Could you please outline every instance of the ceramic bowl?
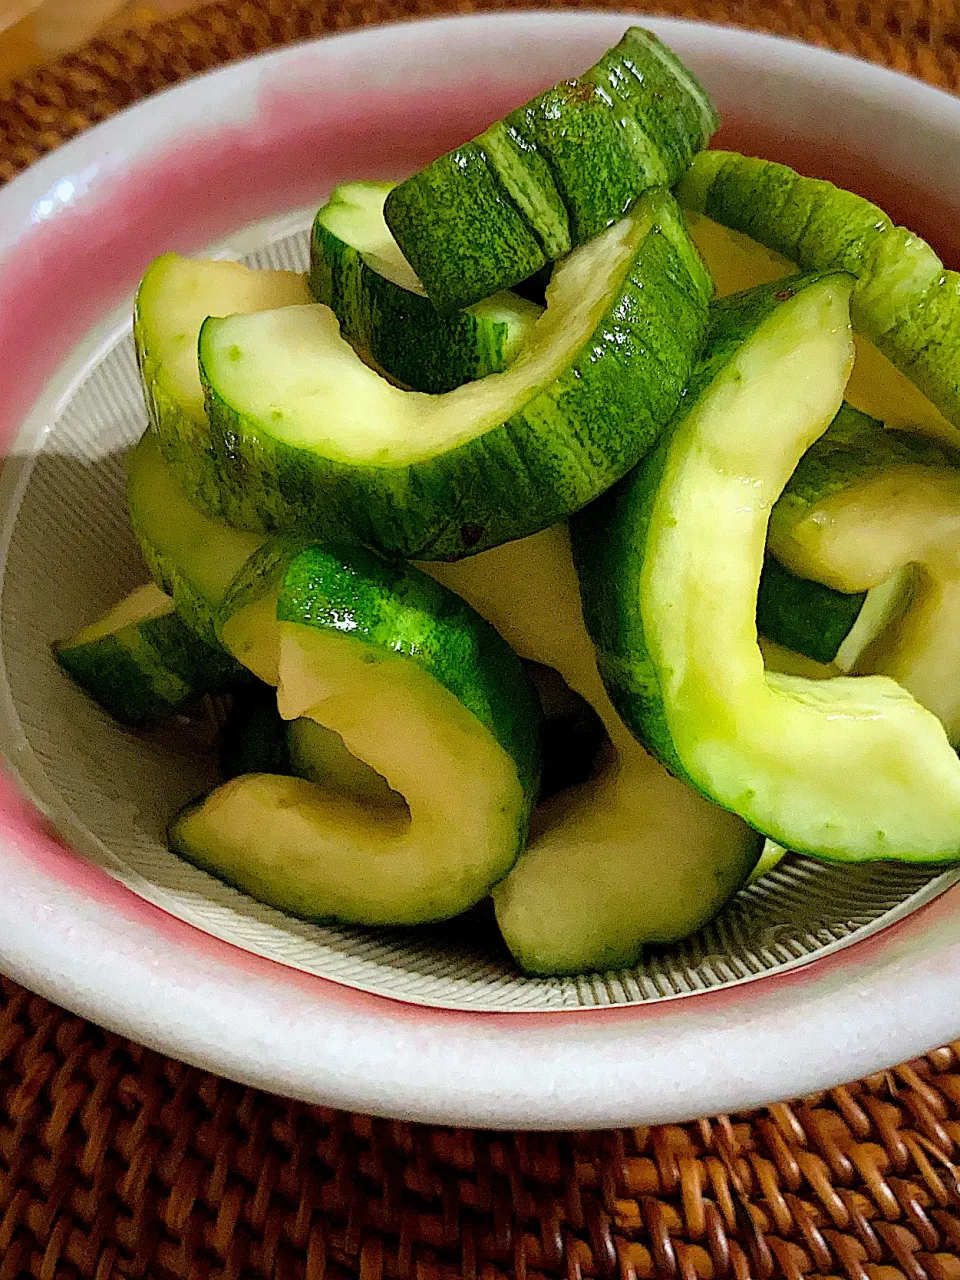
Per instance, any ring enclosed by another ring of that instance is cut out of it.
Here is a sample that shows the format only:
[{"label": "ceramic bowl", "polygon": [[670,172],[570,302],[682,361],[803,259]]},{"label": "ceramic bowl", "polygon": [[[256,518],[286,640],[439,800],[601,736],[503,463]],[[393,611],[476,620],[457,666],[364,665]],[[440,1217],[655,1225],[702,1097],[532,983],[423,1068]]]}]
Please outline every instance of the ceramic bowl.
[{"label": "ceramic bowl", "polygon": [[[302,266],[308,217],[338,179],[400,177],[558,79],[588,67],[637,15],[512,13],[370,29],[280,51],[183,84],[114,118],[47,157],[0,192],[0,424],[7,458],[0,481],[0,742],[7,764],[0,786],[0,967],[27,986],[96,1021],[182,1059],[277,1092],[353,1109],[449,1124],[557,1128],[635,1124],[733,1110],[832,1084],[923,1051],[956,1035],[960,990],[960,890],[953,877],[892,868],[837,874],[797,860],[740,899],[713,929],[683,948],[652,955],[629,974],[548,982],[521,979],[484,936],[443,929],[412,934],[317,929],[262,908],[168,855],[161,840],[164,817],[202,783],[206,766],[194,756],[121,733],[66,684],[49,657],[49,641],[76,628],[143,576],[122,511],[122,453],[144,424],[129,336],[130,296],[147,261],[168,248],[243,256],[257,265]],[[649,24],[703,77],[725,120],[718,143],[779,159],[869,195],[955,260],[960,190],[960,102],[901,76],[802,45],[707,25],[650,19]]]}]

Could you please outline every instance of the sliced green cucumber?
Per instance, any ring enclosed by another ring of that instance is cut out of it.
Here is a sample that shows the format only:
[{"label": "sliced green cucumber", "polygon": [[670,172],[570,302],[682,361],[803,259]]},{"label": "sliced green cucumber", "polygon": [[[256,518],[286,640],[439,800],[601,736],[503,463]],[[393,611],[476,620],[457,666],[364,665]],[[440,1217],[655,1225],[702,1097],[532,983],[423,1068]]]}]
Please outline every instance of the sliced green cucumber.
[{"label": "sliced green cucumber", "polygon": [[[757,616],[760,635],[816,660],[834,662],[841,673],[853,670],[862,652],[900,611],[912,575],[906,570],[863,593],[844,594],[805,578],[797,578],[768,555],[761,577]],[[855,366],[846,390],[847,402],[838,416],[849,414],[854,406],[886,424],[952,443],[955,448],[960,437],[935,406],[866,339],[857,334]],[[709,267],[720,297],[795,273],[792,263],[766,247],[697,213],[687,212],[691,236]],[[829,654],[838,636],[844,637],[833,655]]]},{"label": "sliced green cucumber", "polygon": [[173,600],[152,583],[138,588],[98,620],[67,640],[54,645],[56,659],[73,680],[118,722],[137,727],[159,722],[202,694],[222,686],[222,663],[217,653],[197,638],[175,613]]},{"label": "sliced green cucumber", "polygon": [[[881,420],[887,425],[939,438],[955,447],[960,443],[960,431],[946,419],[941,411],[863,334],[855,334],[856,360],[845,394],[846,401],[857,409]],[[725,296],[796,273],[796,267],[778,254],[740,232],[732,230],[688,209],[686,215],[690,235],[704,259],[714,279],[716,296]]]},{"label": "sliced green cucumber", "polygon": [[[195,452],[230,453],[231,463],[221,474],[219,506],[236,527],[304,530],[316,536],[347,536],[415,559],[452,559],[531,533],[567,515],[606,489],[649,447],[676,406],[702,342],[711,284],[687,238],[679,211],[667,192],[645,196],[631,215],[565,260],[553,274],[547,305],[531,337],[509,369],[436,397],[398,389],[365,365],[339,333],[332,312],[321,305],[206,321],[200,337],[200,364],[208,398],[210,441],[194,438]],[[193,451],[181,457],[178,473],[193,467]]]},{"label": "sliced green cucumber", "polygon": [[933,249],[919,237],[897,225],[877,206],[830,183],[801,176],[784,165],[719,150],[698,156],[680,183],[677,194],[685,205],[764,244],[806,270],[843,269],[858,277],[850,308],[855,328],[868,337],[956,426],[960,426],[960,274],[946,270]]},{"label": "sliced green cucumber", "polygon": [[502,292],[452,316],[440,316],[400,252],[383,219],[383,203],[393,184],[360,182],[341,185],[319,211],[313,225],[309,282],[314,301],[330,306],[340,323],[340,331],[362,355],[367,353],[378,368],[411,390],[440,395],[472,380],[503,370],[511,363],[529,336],[543,308],[514,293]]},{"label": "sliced green cucumber", "polygon": [[808,447],[825,431],[839,408],[853,353],[848,320],[849,276],[826,275],[766,286],[718,305],[707,357],[688,397],[688,407],[663,442],[620,487],[574,522],[574,543],[588,619],[606,684],[631,729],[678,775],[746,819],[780,845],[814,856],[846,862],[888,858],[929,862],[960,857],[960,764],[939,722],[893,681],[879,676],[817,680],[764,671],[756,636],[756,597],[770,509]]},{"label": "sliced green cucumber", "polygon": [[439,158],[390,192],[385,208],[386,222],[436,307],[444,312],[459,309],[532,276],[542,266],[595,237],[618,220],[646,188],[673,185],[717,127],[718,119],[701,84],[655,36],[639,28],[630,28],[616,47],[580,77],[561,83],[517,109],[470,142]]},{"label": "sliced green cucumber", "polygon": [[886,611],[877,618],[872,634],[861,637],[860,652],[842,655],[856,674],[885,674],[895,679],[942,722],[952,743],[960,743],[960,650],[956,642],[960,620],[960,456],[931,440],[884,428],[881,423],[848,409],[841,413],[824,436],[805,455],[772,512],[768,545],[792,570],[845,591],[889,584]]},{"label": "sliced green cucumber", "polygon": [[711,804],[671,776],[637,744],[616,713],[599,678],[593,647],[586,631],[566,525],[453,564],[430,564],[427,570],[455,590],[489,620],[524,658],[547,664],[595,708],[610,738],[587,781],[562,791],[538,807],[528,848],[507,878],[493,891],[497,918],[505,940],[520,966],[533,974],[564,974],[634,965],[646,945],[682,939],[710,920],[748,877],[761,852],[762,840],[743,821]]},{"label": "sliced green cucumber", "polygon": [[[310,296],[304,276],[288,271],[256,271],[234,261],[189,259],[169,252],[151,262],[139,286],[134,306],[134,335],[148,418],[167,457],[175,465],[182,451],[182,442],[189,442],[205,421],[204,399],[196,360],[197,336],[207,316],[225,316],[309,303]],[[217,456],[198,457],[194,467],[177,475],[188,498],[215,514],[219,511],[217,499],[220,469],[230,464],[229,456]]]},{"label": "sliced green cucumber", "polygon": [[[242,565],[264,542],[263,536],[240,532],[204,515],[190,503],[164,459],[156,434],[148,431],[127,457],[127,498],[132,524],[148,568],[156,584],[173,598],[177,612],[189,628],[213,647],[217,647],[216,614],[227,587]],[[225,661],[227,673],[236,671],[233,663]]]},{"label": "sliced green cucumber", "polygon": [[275,649],[279,708],[285,719],[310,718],[339,735],[349,752],[390,784],[380,795],[359,797],[326,778],[320,783],[256,773],[232,780],[175,820],[170,841],[179,853],[263,901],[309,919],[332,919],[365,924],[411,924],[454,916],[480,900],[511,867],[524,843],[539,783],[539,712],[535,693],[517,657],[491,627],[454,595],[410,565],[385,562],[367,549],[313,546],[260,557],[262,598],[272,603],[272,610],[256,612],[255,581],[248,566],[245,583],[225,604],[225,637],[255,626],[272,633],[258,647]]}]

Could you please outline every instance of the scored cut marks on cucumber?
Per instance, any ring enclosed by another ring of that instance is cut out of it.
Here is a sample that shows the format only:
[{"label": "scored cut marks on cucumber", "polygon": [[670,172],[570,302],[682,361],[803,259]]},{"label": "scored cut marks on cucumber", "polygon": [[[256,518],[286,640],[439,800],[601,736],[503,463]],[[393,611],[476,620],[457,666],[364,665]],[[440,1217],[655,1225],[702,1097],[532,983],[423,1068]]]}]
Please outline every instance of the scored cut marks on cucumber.
[{"label": "scored cut marks on cucumber", "polygon": [[436,397],[399,389],[367,367],[340,335],[332,311],[319,305],[207,320],[199,337],[200,362],[209,415],[208,441],[197,435],[181,456],[176,472],[190,471],[196,455],[230,458],[220,475],[218,507],[239,528],[297,529],[318,536],[347,537],[416,559],[454,559],[547,527],[600,494],[650,446],[675,408],[702,343],[711,284],[668,192],[644,196],[631,214],[557,266],[548,289],[546,311],[509,369]]},{"label": "scored cut marks on cucumber", "polygon": [[176,819],[171,830],[172,845],[184,856],[266,902],[307,918],[370,924],[410,924],[454,916],[479,901],[512,865],[523,845],[539,784],[539,713],[536,695],[514,651],[466,603],[412,566],[386,561],[362,548],[287,545],[250,561],[223,605],[223,637],[241,660],[253,650],[273,649],[279,711],[287,719],[310,718],[340,737],[350,755],[388,782],[381,795],[357,796],[340,784],[259,773],[236,777]]},{"label": "scored cut marks on cucumber", "polygon": [[839,408],[853,357],[848,318],[851,277],[833,274],[765,286],[717,306],[707,355],[674,429],[626,481],[573,523],[574,543],[588,622],[610,694],[633,731],[679,776],[745,818],[776,843],[829,860],[848,861],[889,858],[932,862],[960,857],[960,765],[939,721],[889,678],[875,676],[817,681],[764,671],[755,630],[755,603],[769,510],[808,447],[825,431]]},{"label": "scored cut marks on cucumber", "polygon": [[383,203],[393,184],[361,182],[341,184],[317,214],[312,229],[309,285],[314,301],[328,305],[339,319],[341,333],[387,375],[409,389],[438,395],[508,367],[528,338],[543,308],[516,293],[502,292],[481,301],[463,312],[442,317],[428,298],[389,232],[383,217]]},{"label": "scored cut marks on cucumber", "polygon": [[463,308],[532,276],[547,262],[559,259],[619,220],[642,192],[652,187],[674,185],[717,127],[718,120],[706,92],[689,70],[651,33],[636,26],[590,70],[543,93],[487,129],[476,139],[441,157],[395,188],[386,201],[385,218],[401,249],[439,311]]}]

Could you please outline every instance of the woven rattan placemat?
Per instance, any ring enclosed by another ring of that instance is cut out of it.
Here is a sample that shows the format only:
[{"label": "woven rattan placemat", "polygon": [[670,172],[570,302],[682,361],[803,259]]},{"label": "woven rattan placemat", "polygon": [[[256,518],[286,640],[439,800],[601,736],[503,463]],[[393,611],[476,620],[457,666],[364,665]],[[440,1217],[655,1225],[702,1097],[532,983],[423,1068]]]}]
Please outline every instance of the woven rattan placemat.
[{"label": "woven rattan placemat", "polygon": [[[597,1134],[539,1135],[456,1132],[324,1111],[241,1087],[136,1046],[0,979],[0,1280],[23,1276],[62,1280],[350,1277],[366,1280],[495,1280],[500,1276],[674,1278],[848,1277],[853,1280],[960,1280],[960,1042],[912,1063],[814,1098],[685,1125]],[[252,52],[352,25],[448,11],[514,6],[470,0],[237,0],[93,43],[55,66],[42,68],[0,93],[0,181],[94,122],[171,83]],[[647,8],[787,34],[879,61],[955,90],[960,89],[960,6],[952,0],[668,0]]]}]

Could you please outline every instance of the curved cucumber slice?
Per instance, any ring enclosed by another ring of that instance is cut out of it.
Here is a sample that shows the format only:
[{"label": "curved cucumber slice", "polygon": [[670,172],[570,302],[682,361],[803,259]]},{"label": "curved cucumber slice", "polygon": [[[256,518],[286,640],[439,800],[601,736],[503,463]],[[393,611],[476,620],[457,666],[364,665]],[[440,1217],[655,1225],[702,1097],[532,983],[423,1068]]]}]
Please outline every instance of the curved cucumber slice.
[{"label": "curved cucumber slice", "polygon": [[795,280],[789,293],[775,283],[719,305],[708,353],[684,414],[658,449],[612,494],[575,522],[575,547],[590,625],[607,685],[631,728],[678,774],[749,821],[779,844],[815,856],[847,862],[889,857],[922,862],[960,857],[960,765],[938,721],[891,680],[878,676],[817,681],[764,671],[755,631],[755,603],[770,507],[805,452],[837,413],[852,359],[847,312],[850,278],[833,275]]},{"label": "curved cucumber slice", "polygon": [[954,424],[960,426],[960,274],[946,270],[933,249],[919,237],[897,225],[877,206],[830,183],[801,176],[784,165],[717,150],[698,157],[680,183],[677,194],[685,205],[750,236],[806,270],[841,268],[858,277],[850,306],[853,322]]},{"label": "curved cucumber slice", "polygon": [[196,697],[222,685],[222,662],[218,654],[197,638],[175,614],[173,600],[152,583],[137,589],[98,620],[69,639],[54,645],[55,658],[74,681],[116,720],[135,728],[162,720]]},{"label": "curved cucumber slice", "polygon": [[436,307],[444,312],[459,309],[530,277],[548,261],[558,259],[615,223],[646,188],[673,185],[717,127],[718,119],[701,84],[655,36],[639,28],[630,28],[619,43],[581,77],[562,82],[516,110],[469,143],[445,155],[394,189],[385,206],[386,222]]},{"label": "curved cucumber slice", "polygon": [[[852,671],[860,654],[901,610],[905,592],[910,588],[909,572],[897,574],[865,592],[844,593],[805,577],[796,577],[768,554],[761,577],[756,618],[761,635],[817,662],[835,662],[840,672]],[[855,414],[854,405],[886,424],[957,444],[960,440],[957,432],[925,397],[867,339],[856,336],[856,361],[846,391],[846,402],[826,436],[801,461],[800,470],[834,434],[841,417]],[[780,255],[744,235],[696,213],[687,212],[690,233],[713,276],[718,296],[724,296],[795,273],[795,267]],[[795,674],[808,674],[795,664]]]},{"label": "curved cucumber slice", "polygon": [[285,719],[310,718],[339,735],[349,752],[385,778],[390,787],[383,798],[350,794],[333,785],[255,774],[233,780],[175,821],[170,837],[176,850],[261,900],[304,917],[372,924],[412,924],[456,915],[478,901],[510,869],[524,843],[539,783],[538,702],[519,660],[497,633],[460,599],[411,566],[386,562],[367,550],[314,546],[261,556],[260,593],[274,608],[256,613],[257,579],[249,566],[225,606],[224,639],[254,625],[273,635],[261,647],[275,647],[279,708]]},{"label": "curved cucumber slice", "polygon": [[742,820],[710,803],[671,776],[635,742],[609,701],[598,673],[594,651],[585,627],[566,525],[455,564],[431,564],[428,571],[454,589],[484,615],[524,658],[547,664],[596,709],[610,739],[588,781],[563,791],[537,808],[528,849],[493,893],[500,930],[519,965],[532,974],[563,974],[634,965],[646,945],[685,937],[710,920],[748,877],[760,853],[762,841]]},{"label": "curved cucumber slice", "polygon": [[885,615],[880,617],[858,653],[844,656],[856,674],[885,674],[895,679],[942,722],[952,743],[960,743],[960,658],[956,638],[960,624],[960,456],[918,436],[885,429],[881,423],[846,408],[827,432],[804,456],[773,511],[770,524],[770,548],[793,570],[842,590],[870,588],[886,582],[894,585]]},{"label": "curved cucumber slice", "polygon": [[633,214],[565,260],[553,274],[546,310],[511,368],[437,397],[398,389],[367,367],[339,334],[333,314],[321,305],[206,321],[199,339],[201,374],[207,388],[210,432],[198,431],[177,472],[190,470],[195,455],[228,456],[217,495],[222,516],[237,527],[299,530],[355,539],[418,559],[452,559],[525,535],[555,522],[602,492],[649,447],[678,402],[703,339],[710,282],[686,235],[679,211],[667,192],[645,196]]},{"label": "curved cucumber slice", "polygon": [[[156,434],[148,432],[127,456],[127,494],[130,517],[147,566],[156,584],[171,596],[178,613],[190,629],[213,648],[219,648],[216,632],[216,614],[227,587],[246,560],[265,541],[262,536],[239,532],[205,516],[190,503],[163,459]],[[224,675],[231,678],[237,674],[236,665],[224,658]]]},{"label": "curved cucumber slice", "polygon": [[341,185],[317,214],[312,231],[310,285],[314,301],[328,305],[338,318],[342,334],[391,378],[414,390],[438,395],[509,366],[529,336],[543,309],[518,295],[504,292],[482,301],[463,312],[445,317],[438,313],[396,245],[383,219],[383,202],[393,185],[361,182]]},{"label": "curved cucumber slice", "polygon": [[[188,259],[169,252],[151,262],[139,286],[134,307],[134,337],[148,417],[167,456],[175,461],[180,452],[178,441],[191,439],[198,425],[205,421],[204,398],[196,359],[197,339],[201,325],[208,316],[224,316],[308,303],[310,299],[305,277],[289,271],[254,271],[237,262]],[[216,510],[219,461],[211,456],[179,477],[189,499]]]}]

